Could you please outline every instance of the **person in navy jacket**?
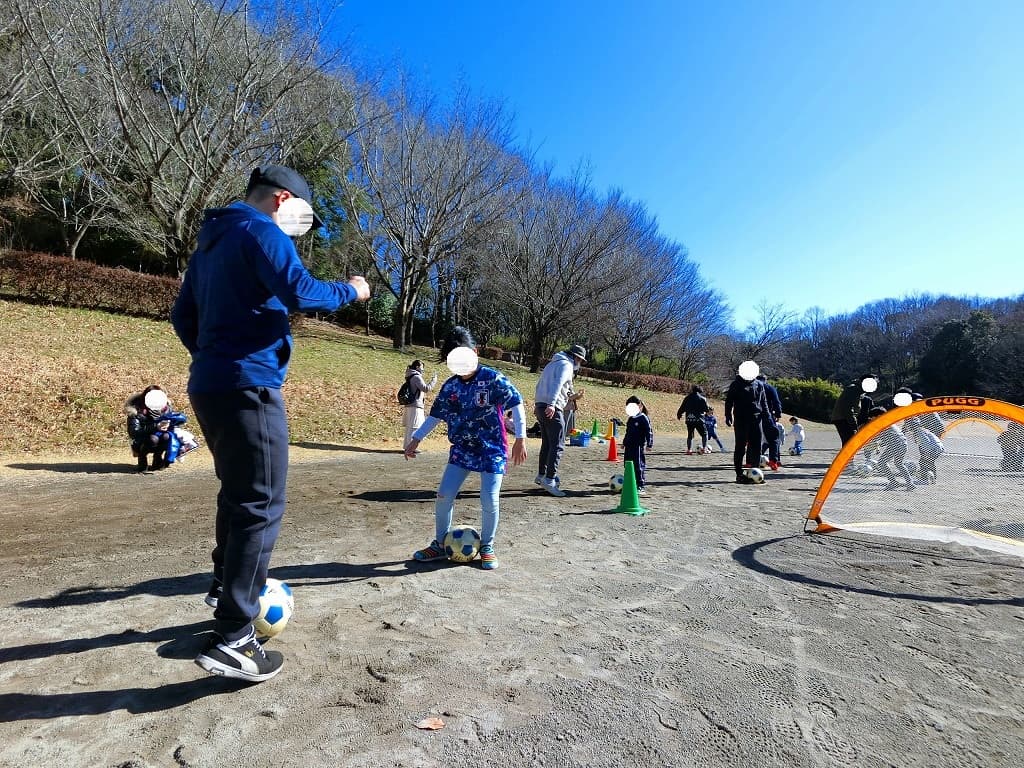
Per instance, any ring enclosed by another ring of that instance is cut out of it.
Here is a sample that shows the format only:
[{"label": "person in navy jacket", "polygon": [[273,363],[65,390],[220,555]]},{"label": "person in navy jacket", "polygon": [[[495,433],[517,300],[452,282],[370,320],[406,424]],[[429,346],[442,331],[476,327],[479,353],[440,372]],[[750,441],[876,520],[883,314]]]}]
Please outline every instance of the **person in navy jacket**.
[{"label": "person in navy jacket", "polygon": [[344,304],[369,299],[369,286],[361,276],[345,282],[325,282],[312,277],[300,260],[292,238],[323,224],[312,210],[312,194],[304,178],[292,168],[273,164],[253,170],[243,200],[222,208],[208,210],[170,318],[176,332],[192,356],[188,392],[195,415],[211,451],[221,487],[217,497],[216,544],[212,554],[214,581],[205,601],[215,608],[215,633],[206,649],[196,657],[196,663],[211,673],[258,682],[277,675],[284,661],[279,651],[266,652],[256,639],[253,624],[285,507],[288,460],[288,425],[281,391],[292,351],[288,312],[334,311]]}]

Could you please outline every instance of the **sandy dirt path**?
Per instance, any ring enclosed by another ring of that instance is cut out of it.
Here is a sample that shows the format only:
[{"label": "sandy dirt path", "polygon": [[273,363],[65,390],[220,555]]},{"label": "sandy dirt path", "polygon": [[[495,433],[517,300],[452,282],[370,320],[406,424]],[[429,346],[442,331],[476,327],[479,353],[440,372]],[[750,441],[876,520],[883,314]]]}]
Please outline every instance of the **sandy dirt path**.
[{"label": "sandy dirt path", "polygon": [[[555,500],[532,485],[534,461],[510,474],[503,489],[497,572],[447,564],[414,566],[406,558],[432,536],[432,501],[445,456],[439,445],[411,463],[394,451],[325,446],[293,450],[288,511],[271,570],[295,589],[297,607],[291,626],[271,643],[286,654],[285,670],[269,683],[250,687],[207,676],[191,662],[212,622],[203,600],[208,581],[215,482],[208,457],[196,455],[165,472],[135,476],[123,455],[82,461],[25,458],[3,462],[0,573],[3,636],[0,642],[0,767],[200,768],[222,766],[808,766],[1019,766],[1024,763],[1024,677],[1022,653],[1024,562],[980,551],[905,541],[801,534],[803,516],[839,442],[823,431],[808,442],[816,446],[757,488],[734,485],[727,455],[685,456],[680,439],[662,439],[649,457],[649,516],[611,514],[617,499],[604,489],[612,470],[603,446],[567,449],[562,478],[571,495]],[[457,503],[457,523],[479,520],[473,480]],[[431,715],[446,721],[440,731],[420,731],[413,724]]]}]

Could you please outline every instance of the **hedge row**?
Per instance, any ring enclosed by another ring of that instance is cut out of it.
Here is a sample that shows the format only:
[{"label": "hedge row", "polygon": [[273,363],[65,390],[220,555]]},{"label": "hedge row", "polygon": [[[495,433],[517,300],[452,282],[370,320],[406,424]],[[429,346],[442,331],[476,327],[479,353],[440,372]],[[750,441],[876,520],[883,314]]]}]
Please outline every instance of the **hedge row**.
[{"label": "hedge row", "polygon": [[643,388],[653,391],[678,394],[685,394],[691,392],[692,382],[665,376],[619,371],[607,371],[590,368],[581,368],[578,373],[581,376],[611,383],[628,388]]},{"label": "hedge row", "polygon": [[839,385],[820,379],[805,380],[793,379],[779,379],[771,382],[779,392],[785,412],[812,421],[830,423],[832,410],[841,390]]},{"label": "hedge row", "polygon": [[180,287],[178,279],[144,274],[121,268],[104,267],[89,262],[30,252],[3,250],[0,254],[0,295],[29,301],[113,312],[157,319],[167,319]]}]

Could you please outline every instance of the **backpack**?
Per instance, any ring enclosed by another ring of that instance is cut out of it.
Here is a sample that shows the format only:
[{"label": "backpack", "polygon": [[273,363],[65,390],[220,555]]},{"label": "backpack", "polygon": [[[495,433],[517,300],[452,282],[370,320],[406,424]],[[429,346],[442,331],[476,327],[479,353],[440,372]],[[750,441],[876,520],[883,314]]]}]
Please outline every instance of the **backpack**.
[{"label": "backpack", "polygon": [[396,396],[399,404],[405,406],[413,404],[416,399],[412,391],[409,378],[408,377],[398,391]]}]

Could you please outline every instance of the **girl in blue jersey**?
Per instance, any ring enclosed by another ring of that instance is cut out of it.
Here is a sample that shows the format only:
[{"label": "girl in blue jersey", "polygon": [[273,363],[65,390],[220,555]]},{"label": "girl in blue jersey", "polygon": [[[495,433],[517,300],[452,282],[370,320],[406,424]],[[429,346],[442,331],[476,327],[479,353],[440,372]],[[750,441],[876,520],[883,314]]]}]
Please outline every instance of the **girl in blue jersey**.
[{"label": "girl in blue jersey", "polygon": [[413,554],[415,560],[423,562],[447,558],[442,543],[451,526],[455,499],[470,472],[479,472],[481,480],[480,498],[482,510],[480,559],[482,568],[490,570],[499,567],[493,545],[499,519],[499,495],[509,453],[504,421],[505,413],[511,411],[514,431],[511,460],[515,467],[527,459],[525,417],[521,395],[506,377],[495,369],[479,365],[475,356],[475,341],[467,328],[455,327],[441,348],[441,360],[447,360],[451,352],[460,347],[471,349],[471,365],[465,370],[460,369],[443,384],[432,405],[430,415],[414,433],[405,451],[406,459],[416,458],[420,444],[441,421],[446,423],[451,446],[448,463],[442,475],[435,504],[435,538],[429,545]]}]

